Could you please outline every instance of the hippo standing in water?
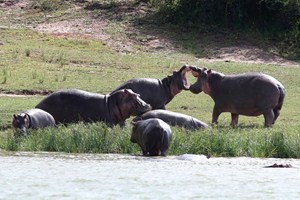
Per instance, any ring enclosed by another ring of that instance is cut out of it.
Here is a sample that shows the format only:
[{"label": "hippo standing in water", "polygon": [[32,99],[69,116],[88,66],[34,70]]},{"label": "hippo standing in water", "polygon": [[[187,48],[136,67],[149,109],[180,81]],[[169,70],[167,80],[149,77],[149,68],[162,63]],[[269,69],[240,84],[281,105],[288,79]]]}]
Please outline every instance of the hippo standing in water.
[{"label": "hippo standing in water", "polygon": [[124,123],[124,121],[132,115],[137,115],[147,111],[151,110],[151,106],[140,99],[138,94],[135,93],[128,89],[123,89],[107,95],[103,95],[94,93],[87,92],[82,90],[74,89],[67,90],[62,90],[51,94],[43,99],[36,107],[44,110],[50,113],[54,118],[57,123],[62,123],[64,124],[78,122],[78,121],[91,122],[101,121],[111,126],[115,125],[119,123]]},{"label": "hippo standing in water", "polygon": [[157,155],[166,156],[168,148],[169,148],[171,139],[171,131],[170,126],[160,119],[154,118],[151,119],[143,120],[136,122],[132,122],[133,124],[132,133],[130,141],[134,143],[136,143],[140,146],[143,153],[143,155],[157,156],[159,156]]},{"label": "hippo standing in water", "polygon": [[280,113],[283,103],[285,95],[285,90],[283,85],[273,77],[262,73],[249,73],[233,75],[226,75],[204,68],[190,67],[194,76],[197,77],[197,82],[190,86],[190,91],[197,94],[202,91],[211,96],[215,103],[212,116],[212,123],[217,123],[219,115],[223,112],[231,112],[231,125],[235,127],[238,123],[238,115],[255,116],[263,115],[265,120],[264,127],[270,127],[274,124]]},{"label": "hippo standing in water", "polygon": [[44,128],[49,126],[53,126],[55,125],[55,121],[52,115],[45,111],[40,109],[29,109],[31,110],[26,110],[21,112],[17,114],[14,114],[13,117],[12,125],[18,130],[23,133],[26,134],[27,129],[31,128],[32,129]]},{"label": "hippo standing in water", "polygon": [[134,92],[140,94],[141,99],[148,103],[152,106],[152,109],[165,109],[165,105],[171,101],[175,95],[179,93],[183,90],[188,90],[189,86],[186,77],[186,73],[191,69],[184,65],[179,71],[175,71],[172,75],[162,79],[162,80],[150,78],[138,78],[132,79],[126,82],[113,91],[114,92],[118,90],[126,88],[130,89]]},{"label": "hippo standing in water", "polygon": [[199,129],[203,129],[208,128],[208,125],[201,121],[188,115],[183,114],[166,110],[158,109],[157,110],[153,110],[146,112],[145,113],[134,118],[133,121],[137,121],[142,120],[153,118],[158,118],[169,124],[169,125],[176,126],[184,127],[185,128],[194,130]]}]

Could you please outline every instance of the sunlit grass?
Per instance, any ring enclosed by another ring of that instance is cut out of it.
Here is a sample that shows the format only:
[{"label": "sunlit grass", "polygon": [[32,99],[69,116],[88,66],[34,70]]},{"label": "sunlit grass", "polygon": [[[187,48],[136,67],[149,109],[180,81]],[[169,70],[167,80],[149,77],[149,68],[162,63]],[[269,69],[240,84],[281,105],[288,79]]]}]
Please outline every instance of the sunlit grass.
[{"label": "sunlit grass", "polygon": [[[300,158],[300,118],[299,114],[300,84],[300,68],[292,66],[280,66],[260,64],[246,64],[230,62],[204,62],[187,53],[179,52],[168,52],[160,51],[156,52],[118,53],[98,41],[77,38],[69,39],[59,38],[22,29],[1,29],[0,35],[4,44],[0,50],[0,88],[1,92],[12,92],[25,89],[30,90],[49,90],[53,91],[64,88],[77,88],[104,94],[109,92],[125,81],[138,77],[164,78],[185,64],[204,66],[226,74],[258,71],[270,74],[283,83],[286,89],[286,98],[280,116],[272,129],[263,129],[263,117],[249,117],[241,116],[238,128],[230,128],[230,113],[223,113],[220,117],[220,125],[207,130],[192,132],[182,129],[172,127],[173,135],[172,143],[169,150],[169,155],[175,155],[187,153],[221,156],[281,157]],[[11,123],[12,115],[22,110],[33,108],[41,100],[43,96],[13,97],[0,96],[0,148],[12,151],[53,151],[95,153],[128,153],[139,154],[141,149],[135,144],[131,143],[129,139],[131,134],[130,123],[124,130],[118,127],[109,128],[100,123],[90,124],[73,124],[66,127],[62,126],[55,128],[33,131],[29,131],[29,136],[15,138]],[[182,91],[166,106],[169,110],[190,115],[210,124],[212,111],[214,103],[210,97],[202,93],[195,95],[187,91]],[[194,83],[194,78],[189,74],[189,81]]]},{"label": "sunlit grass", "polygon": [[[260,157],[295,158],[300,158],[300,149],[299,145],[300,139],[300,134],[297,128],[281,127],[270,130],[259,127],[245,127],[233,129],[229,127],[215,127],[207,130],[203,130],[194,132],[185,130],[178,127],[172,127],[172,139],[170,148],[167,155],[194,154],[202,154],[212,156],[216,156],[235,157],[239,156]],[[120,127],[110,128],[101,123],[85,124],[81,123],[71,125],[67,127],[63,126],[40,130],[31,130],[27,136],[19,137],[15,137],[12,129],[4,131],[1,135],[0,142],[0,148],[11,151],[55,151],[73,153],[113,153],[142,154],[138,145],[130,142],[131,129],[130,125],[122,130]]]}]

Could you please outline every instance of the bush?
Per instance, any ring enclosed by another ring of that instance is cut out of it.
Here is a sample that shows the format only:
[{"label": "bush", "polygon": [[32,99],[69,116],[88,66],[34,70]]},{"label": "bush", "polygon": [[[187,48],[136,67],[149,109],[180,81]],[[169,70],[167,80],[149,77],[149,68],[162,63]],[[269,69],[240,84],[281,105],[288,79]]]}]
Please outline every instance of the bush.
[{"label": "bush", "polygon": [[170,22],[181,26],[198,27],[203,25],[242,30],[257,30],[270,38],[283,42],[282,49],[283,52],[289,51],[295,55],[299,56],[300,26],[300,0],[217,0],[165,0],[161,1],[157,0],[151,0],[152,5],[159,7],[159,13],[165,22]]}]

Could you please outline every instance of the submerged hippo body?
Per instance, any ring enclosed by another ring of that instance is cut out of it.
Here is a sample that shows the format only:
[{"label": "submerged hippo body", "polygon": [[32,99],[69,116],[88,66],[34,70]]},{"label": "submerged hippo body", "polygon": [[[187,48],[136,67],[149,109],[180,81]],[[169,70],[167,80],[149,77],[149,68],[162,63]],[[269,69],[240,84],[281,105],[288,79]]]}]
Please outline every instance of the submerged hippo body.
[{"label": "submerged hippo body", "polygon": [[128,81],[121,85],[115,90],[113,92],[117,90],[126,88],[130,89],[134,92],[140,94],[140,96],[143,100],[151,105],[153,109],[165,109],[165,105],[173,99],[175,95],[179,93],[183,90],[188,90],[189,86],[186,77],[186,73],[190,69],[186,66],[184,66],[178,71],[173,72],[173,75],[167,77],[161,80],[160,79],[144,78],[138,78],[132,79]]},{"label": "submerged hippo body", "polygon": [[143,153],[143,155],[158,156],[158,155],[165,156],[166,156],[168,148],[169,148],[171,139],[171,130],[169,125],[163,121],[159,119],[155,118],[151,118],[153,119],[141,120],[142,121],[133,122],[133,125],[131,138],[131,142],[136,143],[140,146]]},{"label": "submerged hippo body", "polygon": [[140,99],[138,94],[126,89],[120,90],[108,95],[104,95],[93,93],[87,92],[82,90],[74,89],[68,90],[62,90],[51,94],[43,99],[36,107],[44,110],[50,113],[54,118],[57,123],[64,123],[62,124],[72,123],[80,121],[89,122],[94,122],[101,121],[111,126],[120,123],[124,123],[124,121],[132,115],[136,115],[151,110],[151,106]]},{"label": "submerged hippo body", "polygon": [[55,125],[55,121],[52,115],[45,111],[40,109],[29,109],[31,110],[26,110],[19,113],[13,115],[13,121],[12,123],[15,128],[23,132],[24,133],[26,133],[26,130],[30,128],[33,129],[44,128],[49,126],[53,126]]},{"label": "submerged hippo body", "polygon": [[283,85],[273,77],[262,73],[249,73],[234,75],[226,75],[204,68],[190,67],[194,76],[197,77],[197,82],[190,86],[190,91],[194,93],[199,93],[202,91],[211,96],[215,103],[212,116],[212,123],[217,123],[219,115],[223,112],[231,112],[231,125],[234,126],[238,124],[238,115],[255,116],[263,115],[265,120],[265,127],[270,127],[274,124],[280,113],[283,103],[285,95],[285,90]]},{"label": "submerged hippo body", "polygon": [[208,128],[208,125],[201,121],[188,115],[183,114],[166,110],[158,109],[157,110],[153,110],[146,112],[145,113],[134,118],[133,121],[137,121],[142,120],[153,118],[158,118],[162,120],[170,125],[174,126],[178,126],[183,127],[189,129],[195,130],[197,129]]}]

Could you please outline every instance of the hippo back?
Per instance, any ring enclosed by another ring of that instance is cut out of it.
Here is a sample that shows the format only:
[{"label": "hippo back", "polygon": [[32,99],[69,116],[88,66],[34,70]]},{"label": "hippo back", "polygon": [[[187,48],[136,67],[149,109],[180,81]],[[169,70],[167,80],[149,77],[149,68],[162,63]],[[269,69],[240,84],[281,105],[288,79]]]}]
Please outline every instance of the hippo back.
[{"label": "hippo back", "polygon": [[148,119],[135,122],[134,125],[132,129],[131,142],[138,143],[143,151],[143,155],[145,155],[149,153],[149,155],[159,155],[159,151],[162,156],[165,156],[168,149],[170,145],[171,137],[171,130],[169,125],[163,121],[157,118],[150,118],[152,119]]},{"label": "hippo back", "polygon": [[157,118],[162,120],[170,125],[174,126],[178,126],[183,127],[189,129],[195,130],[197,129],[208,128],[208,125],[205,123],[191,116],[180,113],[170,111],[166,110],[159,109],[155,110],[152,110],[140,115],[133,119],[133,121],[137,121],[142,120],[153,118]]},{"label": "hippo back", "polygon": [[152,109],[160,109],[158,108],[164,109],[170,98],[170,94],[167,93],[165,88],[164,88],[163,84],[160,79],[146,78],[136,78],[128,81],[124,83],[111,92],[112,93],[118,90],[128,88],[126,89],[131,89],[133,92],[138,93],[143,100],[148,103],[152,106]]},{"label": "hippo back", "polygon": [[49,126],[53,126],[55,125],[55,121],[52,115],[47,112],[43,110],[39,109],[35,108],[37,109],[32,109],[24,111],[24,113],[25,113],[29,116],[30,120],[30,126],[29,128],[37,129],[39,128],[43,128]]},{"label": "hippo back", "polygon": [[[102,95],[88,92],[81,90],[73,89],[68,90],[61,90],[51,94],[43,99],[41,102],[36,105],[36,108],[39,108],[48,112],[52,115],[57,123],[68,123],[77,122],[81,120],[84,121],[106,121],[108,117],[106,117],[109,113],[106,109],[106,103],[107,99],[105,95]],[[104,114],[102,115],[98,113]]]}]

